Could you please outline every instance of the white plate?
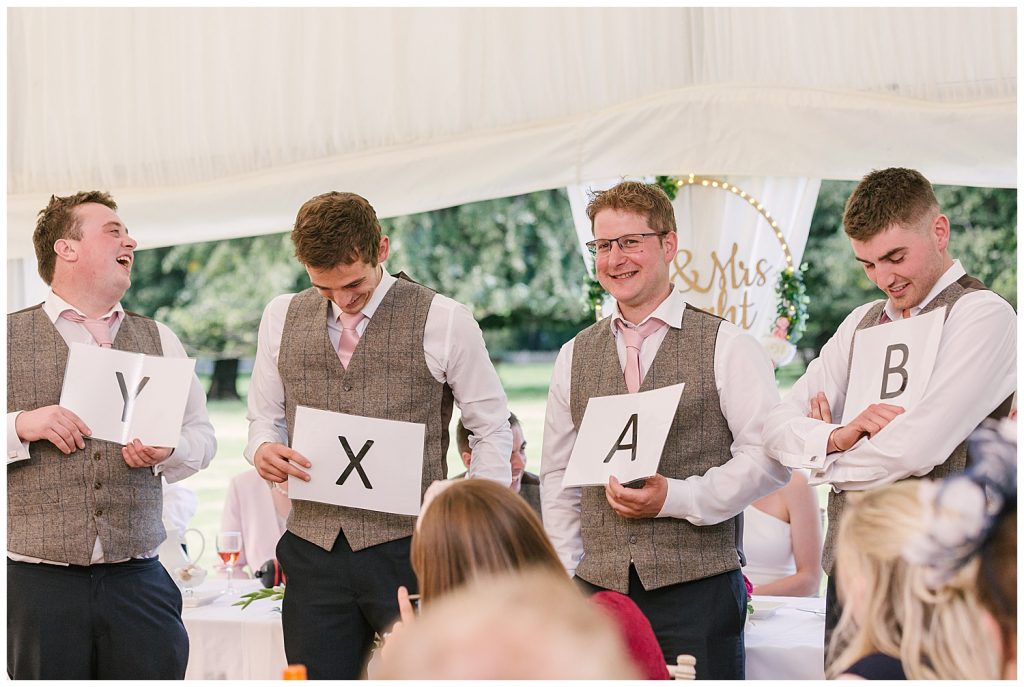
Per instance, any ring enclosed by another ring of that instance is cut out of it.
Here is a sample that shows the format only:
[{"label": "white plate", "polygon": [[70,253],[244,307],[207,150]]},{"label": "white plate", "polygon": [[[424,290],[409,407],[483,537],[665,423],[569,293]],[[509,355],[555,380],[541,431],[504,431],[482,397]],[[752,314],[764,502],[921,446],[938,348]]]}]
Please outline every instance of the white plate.
[{"label": "white plate", "polygon": [[203,606],[213,603],[218,598],[222,595],[222,591],[209,591],[211,590],[200,591],[196,590],[191,598],[183,593],[183,606],[189,608]]},{"label": "white plate", "polygon": [[749,617],[756,620],[765,619],[770,617],[776,613],[777,609],[785,605],[784,603],[761,600],[755,598],[751,600],[754,611]]}]

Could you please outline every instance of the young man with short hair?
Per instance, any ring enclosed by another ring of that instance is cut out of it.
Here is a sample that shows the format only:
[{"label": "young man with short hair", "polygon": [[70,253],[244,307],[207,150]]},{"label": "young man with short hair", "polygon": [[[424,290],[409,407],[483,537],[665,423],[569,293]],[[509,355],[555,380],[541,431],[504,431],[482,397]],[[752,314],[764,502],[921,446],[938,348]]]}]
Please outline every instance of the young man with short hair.
[{"label": "young man with short hair", "polygon": [[[588,244],[594,256],[598,281],[617,301],[612,315],[584,330],[562,348],[554,366],[547,407],[541,475],[545,526],[567,570],[590,592],[608,588],[628,595],[650,620],[668,665],[681,653],[695,656],[698,679],[742,679],[744,675],[743,629],[746,618],[746,596],[738,553],[740,514],[751,502],[788,482],[790,471],[765,455],[760,444],[763,416],[778,400],[772,365],[758,342],[732,324],[687,304],[668,277],[678,247],[673,205],[661,189],[637,182],[624,182],[594,196],[587,209],[595,239]],[[606,486],[562,489],[561,483],[589,398],[665,387],[686,383],[656,473],[640,489],[626,488],[613,477]]]},{"label": "young man with short hair", "polygon": [[[467,307],[383,268],[390,249],[371,204],[357,194],[333,192],[311,198],[299,210],[292,236],[297,259],[306,267],[312,286],[301,293],[278,296],[265,309],[259,331],[257,356],[249,393],[249,440],[245,454],[265,480],[283,483],[290,475],[307,480],[311,460],[291,449],[296,405],[360,416],[425,425],[421,494],[433,481],[445,479],[448,430],[454,400],[458,404],[468,426],[479,438],[470,475],[509,484],[511,440],[506,397],[485,348],[481,331]],[[397,587],[416,588],[408,556],[415,517],[294,499],[287,530],[277,546],[277,556],[289,580],[283,611],[285,646],[289,662],[305,664],[312,679],[358,679],[376,632],[382,634],[398,616]],[[386,456],[396,471],[410,469],[400,456]]]},{"label": "young man with short hair", "polygon": [[[941,210],[928,180],[915,169],[891,168],[870,172],[856,187],[846,205],[843,221],[856,260],[861,263],[869,279],[888,297],[861,305],[849,314],[783,401],[775,407],[765,421],[764,442],[770,454],[790,467],[811,469],[811,484],[831,483],[828,506],[829,525],[822,556],[823,569],[829,576],[827,599],[829,629],[838,621],[833,570],[835,538],[847,493],[873,488],[911,477],[941,478],[966,466],[966,437],[991,413],[1006,415],[1016,382],[1016,315],[1009,304],[971,276],[949,255],[950,223]],[[849,389],[856,332],[941,309],[946,311],[935,365],[923,397],[911,410],[892,403],[875,403],[841,426],[832,420],[841,416]],[[899,427],[883,432],[897,417]]]},{"label": "young man with short hair", "polygon": [[179,440],[174,447],[144,446],[137,438],[126,446],[90,437],[90,429],[78,416],[59,404],[71,342],[167,357],[187,357],[181,343],[165,325],[124,310],[119,301],[129,287],[136,243],[116,213],[117,205],[109,194],[95,191],[53,198],[41,213],[33,236],[40,275],[52,288],[43,303],[8,315],[7,618],[8,675],[14,679],[184,679],[189,644],[181,618],[182,596],[156,556],[166,534],[162,522],[162,476],[174,483],[208,466],[217,448],[199,381],[193,374]]}]

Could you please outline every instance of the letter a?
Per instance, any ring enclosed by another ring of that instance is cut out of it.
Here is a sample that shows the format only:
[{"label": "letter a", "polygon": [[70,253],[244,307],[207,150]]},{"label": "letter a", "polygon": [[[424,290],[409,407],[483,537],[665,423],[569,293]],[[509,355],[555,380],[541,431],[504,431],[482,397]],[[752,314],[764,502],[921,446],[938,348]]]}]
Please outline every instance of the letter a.
[{"label": "letter a", "polygon": [[[617,452],[623,450],[631,450],[631,462],[636,460],[636,452],[638,421],[638,416],[635,412],[628,420],[616,442],[609,452],[603,463],[608,463]],[[622,441],[632,427],[631,443],[623,444]]]},{"label": "letter a", "polygon": [[[905,367],[909,357],[909,348],[904,344],[892,344],[887,348],[882,380],[881,393],[880,399],[884,400],[893,398],[902,394],[906,389],[908,381],[908,374]],[[894,391],[887,391],[889,377],[893,374],[898,374],[901,378],[901,383],[898,389]],[[892,366],[892,355],[895,350],[901,351],[903,355],[901,362]]]}]

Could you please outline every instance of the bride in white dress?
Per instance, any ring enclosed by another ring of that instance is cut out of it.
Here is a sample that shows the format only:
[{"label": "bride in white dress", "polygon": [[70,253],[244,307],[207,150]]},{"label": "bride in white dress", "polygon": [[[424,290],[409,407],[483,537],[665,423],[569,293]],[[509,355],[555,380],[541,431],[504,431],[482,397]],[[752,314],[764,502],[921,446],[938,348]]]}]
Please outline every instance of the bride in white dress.
[{"label": "bride in white dress", "polygon": [[742,570],[754,586],[754,594],[774,596],[817,596],[820,588],[822,539],[820,512],[816,492],[808,485],[806,475],[795,469],[790,482],[784,487],[752,503],[744,512],[743,547],[748,563]]}]

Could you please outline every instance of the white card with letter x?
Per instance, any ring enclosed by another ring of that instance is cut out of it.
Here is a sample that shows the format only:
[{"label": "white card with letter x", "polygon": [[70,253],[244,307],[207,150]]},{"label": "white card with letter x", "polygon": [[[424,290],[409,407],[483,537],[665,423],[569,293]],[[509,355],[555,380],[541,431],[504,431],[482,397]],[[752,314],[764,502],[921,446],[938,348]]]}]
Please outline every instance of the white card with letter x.
[{"label": "white card with letter x", "polygon": [[575,486],[605,485],[612,474],[622,483],[652,476],[657,473],[663,449],[683,392],[684,383],[643,392],[590,398],[562,482],[563,488]]},{"label": "white card with letter x", "polygon": [[309,483],[289,475],[288,490],[291,498],[405,515],[418,515],[420,507],[425,428],[422,424],[371,418],[297,406],[292,447],[310,461],[312,467],[303,469],[311,476]]}]

